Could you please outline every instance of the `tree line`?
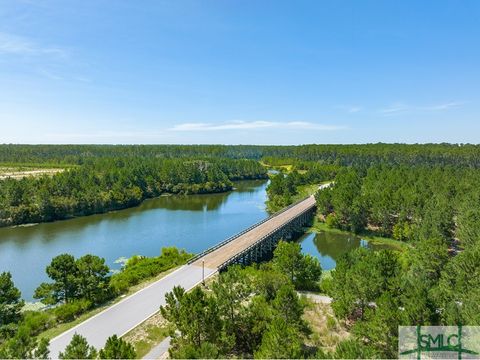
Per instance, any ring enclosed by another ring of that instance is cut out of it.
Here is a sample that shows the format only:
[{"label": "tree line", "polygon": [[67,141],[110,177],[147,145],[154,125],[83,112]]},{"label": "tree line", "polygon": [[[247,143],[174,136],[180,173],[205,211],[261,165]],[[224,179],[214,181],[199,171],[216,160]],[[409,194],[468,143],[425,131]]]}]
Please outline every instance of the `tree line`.
[{"label": "tree line", "polygon": [[[473,166],[459,164],[445,166],[419,165],[415,166],[378,164],[367,167],[358,166],[340,167],[332,178],[334,185],[317,193],[318,216],[332,228],[364,234],[388,237],[408,244],[402,252],[388,250],[374,251],[363,248],[350,252],[337,262],[336,268],[321,282],[321,289],[333,298],[332,306],[337,317],[346,321],[353,336],[348,340],[341,342],[334,353],[318,350],[316,358],[395,358],[398,354],[398,326],[433,325],[480,325],[478,306],[480,298],[480,171]],[[264,162],[280,168],[293,164],[292,170],[288,175],[281,173],[273,177],[269,189],[269,200],[279,199],[289,203],[289,198],[296,194],[298,183],[296,172],[301,160],[274,158]]]},{"label": "tree line", "polygon": [[369,230],[381,235],[412,243],[420,236],[438,237],[446,243],[463,247],[478,241],[480,212],[478,205],[480,200],[480,170],[455,167],[420,167],[412,168],[404,166],[395,167],[381,166],[374,166],[365,171],[348,168],[342,169],[335,178],[335,186],[323,191],[319,191],[316,196],[319,211],[331,226],[356,232]]},{"label": "tree line", "polygon": [[52,176],[28,177],[18,180],[9,178],[0,181],[0,226],[6,226],[26,223],[50,221],[126,208],[140,204],[145,199],[155,197],[165,193],[176,194],[191,194],[220,192],[232,189],[232,180],[266,178],[266,171],[258,162],[251,160],[215,159],[204,160],[200,159],[152,159],[123,157],[125,158],[90,158],[81,165],[73,167]]},{"label": "tree line", "polygon": [[351,166],[367,168],[376,164],[420,166],[421,165],[438,166],[452,165],[476,168],[480,167],[480,145],[464,144],[387,144],[379,143],[360,145],[324,145],[278,146],[243,145],[20,145],[6,144],[0,145],[0,163],[31,163],[74,164],[81,165],[86,159],[99,157],[106,158],[190,158],[201,157],[238,159],[287,158],[305,161],[315,161],[325,164],[334,164],[342,166]]}]

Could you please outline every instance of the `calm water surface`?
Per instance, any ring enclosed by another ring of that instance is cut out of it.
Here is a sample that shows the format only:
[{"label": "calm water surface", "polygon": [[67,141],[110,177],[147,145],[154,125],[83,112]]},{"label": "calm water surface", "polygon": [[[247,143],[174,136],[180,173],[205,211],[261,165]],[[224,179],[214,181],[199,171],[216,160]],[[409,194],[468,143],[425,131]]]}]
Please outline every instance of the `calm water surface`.
[{"label": "calm water surface", "polygon": [[129,257],[136,254],[151,256],[159,255],[163,246],[175,246],[193,253],[199,252],[242,230],[267,216],[264,203],[266,199],[266,181],[242,181],[235,185],[237,190],[229,193],[185,196],[167,196],[149,200],[137,207],[114,212],[25,227],[4,228],[0,229],[0,271],[11,271],[16,285],[21,289],[24,299],[31,300],[34,289],[43,281],[48,281],[45,268],[54,256],[64,253],[70,253],[78,257],[88,253],[104,257],[111,268],[119,268],[120,264],[115,264],[115,260],[121,257]]},{"label": "calm water surface", "polygon": [[359,247],[364,247],[371,248],[375,250],[391,248],[386,245],[376,245],[368,243],[366,240],[352,234],[341,234],[326,232],[322,232],[316,233],[308,233],[304,235],[299,239],[304,253],[308,253],[318,258],[321,264],[323,270],[330,270],[335,268],[336,262],[342,255],[349,251]]},{"label": "calm water surface", "polygon": [[[259,221],[268,215],[265,209],[266,191],[267,181],[243,181],[236,184],[236,190],[230,193],[186,196],[171,196],[148,200],[138,207],[109,213],[89,216],[68,220],[23,227],[0,228],[0,271],[10,271],[25,300],[31,300],[34,289],[43,281],[48,281],[45,268],[54,256],[64,253],[70,253],[77,257],[89,253],[104,257],[111,268],[117,269],[121,266],[114,260],[134,255],[157,256],[163,246],[175,246],[193,253],[199,252]],[[300,239],[304,251],[318,257],[324,269],[334,268],[337,257],[352,248],[367,244],[353,236],[321,233],[319,234],[307,234]]]}]

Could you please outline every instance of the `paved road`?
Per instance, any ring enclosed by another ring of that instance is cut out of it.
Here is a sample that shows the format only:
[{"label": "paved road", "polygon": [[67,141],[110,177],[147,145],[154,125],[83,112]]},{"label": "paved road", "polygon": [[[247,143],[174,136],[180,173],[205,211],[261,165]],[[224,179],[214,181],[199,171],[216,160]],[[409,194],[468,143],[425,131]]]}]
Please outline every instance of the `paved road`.
[{"label": "paved road", "polygon": [[159,344],[152,349],[148,354],[143,357],[143,359],[150,360],[155,360],[159,359],[164,358],[165,354],[169,350],[171,341],[171,337],[167,337]]},{"label": "paved road", "polygon": [[[108,337],[114,334],[122,336],[158,311],[160,306],[165,304],[165,294],[170,291],[177,285],[181,286],[188,290],[199,284],[202,280],[202,267],[191,265],[185,265],[163,278],[132,295],[113,305],[107,309],[55,338],[50,341],[50,355],[53,359],[58,358],[59,351],[63,351],[71,340],[72,336],[77,333],[87,338],[88,343],[99,349],[103,347]],[[205,268],[205,277],[207,278],[216,272],[217,269]]]}]

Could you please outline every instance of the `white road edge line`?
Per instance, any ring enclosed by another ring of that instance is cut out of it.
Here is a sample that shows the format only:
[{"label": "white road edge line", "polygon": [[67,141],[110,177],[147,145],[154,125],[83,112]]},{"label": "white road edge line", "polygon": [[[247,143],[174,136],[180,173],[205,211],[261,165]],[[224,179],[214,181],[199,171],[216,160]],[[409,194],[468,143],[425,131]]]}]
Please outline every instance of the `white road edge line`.
[{"label": "white road edge line", "polygon": [[[145,290],[151,287],[160,281],[161,281],[169,277],[177,272],[181,270],[185,267],[191,265],[182,265],[177,269],[158,280],[153,282],[147,286],[130,295],[118,302],[108,307],[100,312],[80,323],[69,329],[68,329],[50,340],[50,343],[64,335],[64,334],[73,330],[90,321],[99,316],[105,312],[119,305],[125,301]],[[145,321],[144,319],[142,322]],[[137,325],[140,324],[139,322]]]},{"label": "white road edge line", "polygon": [[[159,305],[159,309],[149,315],[144,319],[138,323],[122,334],[120,335],[117,334],[117,336],[121,337],[125,335],[129,332],[134,329],[141,324],[147,320],[158,312],[160,308],[160,306]],[[203,280],[200,280],[189,288],[184,290],[187,292],[199,285],[199,284],[203,282]],[[218,269],[208,275],[204,278],[205,280],[209,278],[218,272]]]}]

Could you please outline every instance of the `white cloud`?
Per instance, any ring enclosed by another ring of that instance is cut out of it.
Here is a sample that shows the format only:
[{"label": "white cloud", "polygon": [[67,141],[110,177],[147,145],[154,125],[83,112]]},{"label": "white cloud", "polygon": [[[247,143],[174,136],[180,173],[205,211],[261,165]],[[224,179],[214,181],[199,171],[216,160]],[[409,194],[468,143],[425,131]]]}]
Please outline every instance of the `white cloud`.
[{"label": "white cloud", "polygon": [[42,68],[41,67],[38,71],[40,74],[50,79],[55,80],[62,80],[65,79],[61,76],[49,70]]},{"label": "white cloud", "polygon": [[385,108],[379,110],[379,112],[385,115],[391,115],[406,111],[411,109],[411,107],[405,104],[401,103],[395,103]]},{"label": "white cloud", "polygon": [[58,47],[48,46],[44,46],[37,43],[25,37],[0,32],[0,54],[20,55],[27,56],[49,56],[59,58],[67,58],[67,52],[63,49]]},{"label": "white cloud", "polygon": [[438,111],[447,110],[449,109],[458,107],[464,104],[466,102],[458,101],[451,101],[453,102],[448,102],[434,105],[430,106],[426,106],[420,109],[423,109],[421,110]]},{"label": "white cloud", "polygon": [[357,112],[361,111],[361,107],[355,106],[351,106],[353,107],[350,107],[346,110],[350,113],[357,113]]},{"label": "white cloud", "polygon": [[453,101],[431,105],[423,106],[414,106],[399,102],[391,105],[385,108],[379,109],[378,112],[386,116],[393,115],[409,111],[429,111],[427,112],[444,111],[458,107],[466,102],[460,101]]},{"label": "white cloud", "polygon": [[362,109],[362,107],[355,105],[339,105],[334,107],[334,108],[337,109],[344,111],[348,113],[356,113],[361,111]]},{"label": "white cloud", "polygon": [[169,129],[171,131],[188,131],[192,132],[209,131],[236,130],[261,129],[281,129],[302,130],[306,130],[329,131],[346,129],[346,126],[326,125],[315,123],[299,121],[287,122],[259,121],[242,121],[238,120],[234,121],[219,123],[202,123],[202,122],[178,124]]}]

